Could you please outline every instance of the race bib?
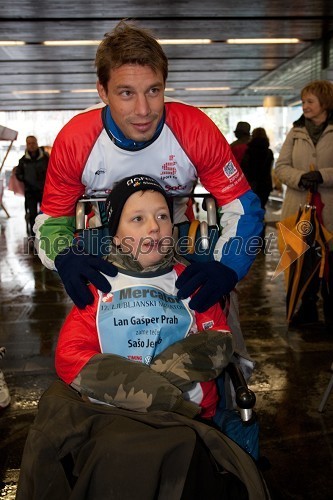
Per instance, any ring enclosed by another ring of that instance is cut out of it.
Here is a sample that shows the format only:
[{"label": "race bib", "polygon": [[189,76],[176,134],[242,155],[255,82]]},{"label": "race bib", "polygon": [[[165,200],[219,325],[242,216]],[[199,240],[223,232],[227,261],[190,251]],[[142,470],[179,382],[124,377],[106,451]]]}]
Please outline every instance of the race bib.
[{"label": "race bib", "polygon": [[97,325],[102,353],[113,353],[135,361],[142,362],[149,365],[154,357],[168,347],[189,334],[193,320],[192,314],[185,303],[178,299],[175,295],[169,294],[157,286],[136,285],[125,287],[100,295],[97,317]]}]

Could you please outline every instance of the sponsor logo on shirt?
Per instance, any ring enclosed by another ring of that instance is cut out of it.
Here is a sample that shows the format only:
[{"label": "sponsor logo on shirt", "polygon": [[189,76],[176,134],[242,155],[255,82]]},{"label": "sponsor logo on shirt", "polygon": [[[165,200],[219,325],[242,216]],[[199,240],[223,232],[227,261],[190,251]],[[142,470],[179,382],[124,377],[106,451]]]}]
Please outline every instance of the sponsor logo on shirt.
[{"label": "sponsor logo on shirt", "polygon": [[168,192],[175,192],[184,191],[186,188],[186,184],[184,185],[173,186],[166,184],[164,187],[165,191]]},{"label": "sponsor logo on shirt", "polygon": [[106,172],[106,170],[104,169],[100,169],[96,171],[95,174],[95,175],[99,175],[107,173]]},{"label": "sponsor logo on shirt", "polygon": [[230,161],[226,162],[228,163],[223,167],[223,170],[225,174],[228,179],[235,175],[238,172],[237,169],[233,163],[231,159]]},{"label": "sponsor logo on shirt", "polygon": [[169,157],[168,161],[163,164],[162,166],[162,170],[160,174],[162,179],[170,178],[171,177],[175,177],[177,173],[177,169],[176,167],[177,163],[175,160],[175,155],[170,154]]}]

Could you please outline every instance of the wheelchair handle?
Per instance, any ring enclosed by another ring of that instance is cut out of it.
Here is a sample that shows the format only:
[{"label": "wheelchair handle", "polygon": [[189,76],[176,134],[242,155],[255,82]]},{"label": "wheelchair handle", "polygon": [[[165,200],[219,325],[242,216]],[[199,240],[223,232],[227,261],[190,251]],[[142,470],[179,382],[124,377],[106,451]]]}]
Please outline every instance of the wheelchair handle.
[{"label": "wheelchair handle", "polygon": [[84,197],[84,196],[78,200],[76,207],[76,216],[75,221],[76,227],[76,231],[80,231],[86,229],[86,212],[85,208],[87,203],[90,203],[92,208],[94,209],[95,219],[96,219],[95,226],[96,227],[102,226],[101,213],[100,214],[99,202],[105,202],[107,198],[103,197]]},{"label": "wheelchair handle", "polygon": [[256,397],[253,391],[249,389],[245,380],[243,374],[240,369],[237,365],[233,363],[229,363],[226,370],[229,375],[233,385],[235,391],[236,397],[236,403],[240,410],[242,420],[247,421],[251,419],[252,414],[252,410],[256,402]]},{"label": "wheelchair handle", "polygon": [[195,251],[195,242],[197,229],[200,225],[200,221],[196,219],[194,219],[191,223],[189,228],[188,235],[188,252],[189,254],[193,254]]},{"label": "wheelchair handle", "polygon": [[76,230],[83,230],[85,227],[85,202],[80,200],[77,204],[76,207]]},{"label": "wheelchair handle", "polygon": [[208,250],[209,248],[209,240],[208,223],[205,221],[201,221],[200,224],[200,239],[202,247],[204,250]]},{"label": "wheelchair handle", "polygon": [[207,197],[205,203],[206,203],[207,219],[208,226],[214,226],[217,224],[216,207],[215,201],[213,198],[209,197]]}]

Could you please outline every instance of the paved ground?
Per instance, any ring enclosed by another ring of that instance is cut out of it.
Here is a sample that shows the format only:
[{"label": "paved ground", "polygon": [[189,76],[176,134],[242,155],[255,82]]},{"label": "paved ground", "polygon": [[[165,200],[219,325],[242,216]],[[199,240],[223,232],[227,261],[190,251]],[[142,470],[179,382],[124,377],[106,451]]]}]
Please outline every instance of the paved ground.
[{"label": "paved ground", "polygon": [[[284,285],[282,276],[272,279],[279,257],[276,249],[274,225],[268,223],[266,234],[273,232],[273,245],[267,255],[259,255],[249,274],[239,286],[241,321],[248,349],[257,364],[249,386],[256,392],[261,439],[261,453],[269,460],[271,467],[264,473],[274,499],[324,500],[333,499],[333,391],[322,414],[317,409],[331,376],[330,367],[333,360],[333,332],[326,332],[322,324],[315,329],[296,331],[287,330],[285,319]],[[22,452],[28,429],[36,413],[39,397],[54,378],[53,355],[59,329],[71,303],[63,291],[57,275],[43,268],[37,257],[28,252],[24,241],[25,231],[23,199],[7,194],[4,203],[11,216],[9,220],[0,210],[1,233],[0,238],[0,344],[7,347],[7,356],[1,365],[6,375],[12,398],[11,406],[0,413],[0,498],[14,499]],[[269,222],[278,219],[277,206],[271,206],[268,215]]]}]

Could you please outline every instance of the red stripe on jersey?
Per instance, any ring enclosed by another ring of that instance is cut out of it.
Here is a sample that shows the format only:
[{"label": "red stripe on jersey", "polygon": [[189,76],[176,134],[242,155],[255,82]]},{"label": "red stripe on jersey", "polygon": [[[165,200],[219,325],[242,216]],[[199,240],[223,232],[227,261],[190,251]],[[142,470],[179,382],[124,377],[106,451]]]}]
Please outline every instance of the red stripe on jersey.
[{"label": "red stripe on jersey", "polygon": [[77,200],[84,194],[85,188],[81,181],[82,174],[87,160],[94,145],[103,129],[102,116],[101,118],[102,108],[97,108],[77,115],[70,120],[64,129],[60,131],[54,143],[47,171],[47,176],[41,208],[42,212],[53,217],[72,216],[75,214],[75,208]]}]

